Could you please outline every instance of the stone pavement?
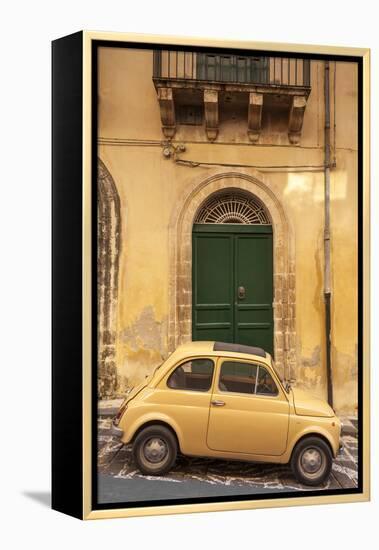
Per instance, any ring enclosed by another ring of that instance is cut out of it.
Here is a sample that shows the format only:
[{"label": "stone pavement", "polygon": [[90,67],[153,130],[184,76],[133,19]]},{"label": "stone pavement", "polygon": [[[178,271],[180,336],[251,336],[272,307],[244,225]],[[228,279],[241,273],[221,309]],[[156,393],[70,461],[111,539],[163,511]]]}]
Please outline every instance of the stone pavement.
[{"label": "stone pavement", "polygon": [[[144,476],[136,468],[132,460],[131,445],[125,446],[109,434],[111,418],[101,417],[98,424],[98,471],[102,481],[99,485],[99,503],[109,500],[117,487],[116,480],[122,481],[133,480],[133,484],[125,484],[125,495],[117,497],[114,501],[139,500],[140,495],[131,494],[141,489],[146,498],[150,498],[143,481],[150,480],[154,482],[154,486],[150,483],[152,494],[157,491],[159,482],[164,482],[165,488],[168,483],[175,484],[175,494],[179,497],[194,493],[198,494],[201,486],[201,495],[207,494],[207,486],[210,494],[216,494],[214,490],[218,489],[218,494],[222,494],[222,489],[226,489],[229,495],[232,488],[236,494],[249,491],[255,493],[307,490],[315,490],[313,488],[301,485],[293,477],[289,466],[285,465],[252,463],[203,458],[193,458],[179,455],[173,470],[164,476]],[[334,462],[331,477],[318,489],[340,489],[357,487],[358,475],[358,435],[353,421],[347,419],[344,423],[343,441],[344,449]],[[165,493],[162,486],[161,499]],[[108,499],[104,497],[107,488]],[[111,484],[113,488],[109,493]],[[108,484],[103,483],[108,479]]]}]

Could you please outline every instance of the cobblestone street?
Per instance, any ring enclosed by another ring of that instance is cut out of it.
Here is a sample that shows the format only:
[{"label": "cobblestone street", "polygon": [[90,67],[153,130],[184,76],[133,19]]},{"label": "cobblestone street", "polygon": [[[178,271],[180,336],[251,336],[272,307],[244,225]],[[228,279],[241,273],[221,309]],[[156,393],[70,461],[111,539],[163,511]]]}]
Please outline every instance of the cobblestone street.
[{"label": "cobblestone street", "polygon": [[[165,498],[166,494],[178,498],[192,496],[200,496],[230,494],[278,492],[286,491],[313,490],[296,482],[288,465],[263,464],[202,458],[191,458],[180,455],[173,470],[163,477],[145,476],[139,473],[132,460],[131,445],[125,446],[109,435],[110,418],[99,420],[98,430],[99,434],[98,443],[99,502],[133,501]],[[332,474],[327,482],[318,489],[336,489],[353,488],[357,486],[357,465],[358,441],[355,433],[343,435],[344,448],[333,464]]]}]

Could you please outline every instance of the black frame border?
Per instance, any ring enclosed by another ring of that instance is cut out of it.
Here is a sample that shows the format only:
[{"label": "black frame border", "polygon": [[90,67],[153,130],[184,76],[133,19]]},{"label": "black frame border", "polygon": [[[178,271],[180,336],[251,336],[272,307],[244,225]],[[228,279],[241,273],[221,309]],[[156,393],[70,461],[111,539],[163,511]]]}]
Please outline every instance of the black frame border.
[{"label": "black frame border", "polygon": [[55,40],[52,44],[52,457],[52,508],[81,519],[83,515],[83,465],[82,461],[83,441],[83,416],[82,407],[83,395],[82,372],[82,264],[83,260],[82,239],[82,227],[83,211],[82,190],[83,180],[82,176],[83,158],[82,152],[83,130],[83,31]]}]

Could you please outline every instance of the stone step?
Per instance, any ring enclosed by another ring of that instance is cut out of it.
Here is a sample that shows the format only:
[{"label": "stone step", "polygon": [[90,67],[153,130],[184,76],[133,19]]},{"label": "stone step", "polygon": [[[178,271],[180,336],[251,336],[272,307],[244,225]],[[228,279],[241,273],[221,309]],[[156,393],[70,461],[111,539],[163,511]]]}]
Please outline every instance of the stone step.
[{"label": "stone step", "polygon": [[100,400],[98,403],[98,416],[101,417],[114,417],[117,413],[123,401],[122,397],[121,399],[104,400]]},{"label": "stone step", "polygon": [[342,426],[342,435],[350,435],[354,437],[357,437],[358,433],[357,424],[358,426],[358,419],[355,417],[343,417],[341,418]]}]

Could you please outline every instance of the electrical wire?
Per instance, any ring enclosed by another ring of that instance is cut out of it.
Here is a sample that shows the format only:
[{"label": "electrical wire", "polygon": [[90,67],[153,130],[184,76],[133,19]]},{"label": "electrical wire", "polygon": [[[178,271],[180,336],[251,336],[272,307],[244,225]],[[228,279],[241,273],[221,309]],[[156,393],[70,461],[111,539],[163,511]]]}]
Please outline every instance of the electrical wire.
[{"label": "electrical wire", "polygon": [[211,166],[230,167],[243,168],[266,169],[287,169],[294,170],[298,169],[302,170],[307,169],[322,171],[326,168],[324,164],[320,165],[252,165],[248,164],[226,163],[208,162],[196,161],[185,159],[176,158],[175,161],[177,164],[189,166],[193,168],[201,166]]},{"label": "electrical wire", "polygon": [[179,158],[177,148],[171,141],[150,140],[127,138],[99,138],[99,144],[113,146],[126,145],[142,147],[172,147],[172,157],[175,163],[182,166],[187,166],[193,168],[205,166],[244,168],[251,168],[261,170],[275,170],[298,171],[322,171],[326,168],[324,164],[316,165],[257,165],[237,163],[196,161],[194,160]]},{"label": "electrical wire", "polygon": [[[148,140],[128,138],[108,138],[98,137],[98,145],[117,146],[145,146],[149,147],[154,146],[160,147],[179,144],[210,145],[209,141],[198,141],[187,140],[183,141],[175,140],[169,140],[165,141],[161,140]],[[212,142],[212,146],[238,146],[256,148],[282,148],[295,149],[299,150],[299,146],[293,145],[259,143],[257,146],[247,142],[229,142],[225,141],[219,142]],[[308,150],[319,151],[324,148],[321,146],[305,146],[301,145],[300,150]],[[353,148],[343,147],[339,147],[338,150],[357,151]]]}]

